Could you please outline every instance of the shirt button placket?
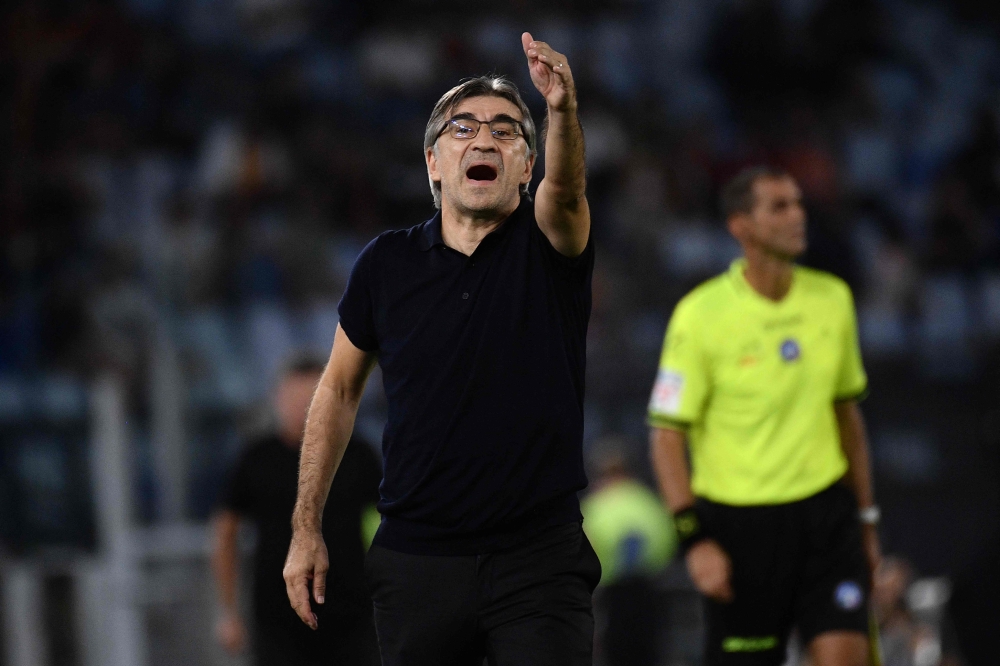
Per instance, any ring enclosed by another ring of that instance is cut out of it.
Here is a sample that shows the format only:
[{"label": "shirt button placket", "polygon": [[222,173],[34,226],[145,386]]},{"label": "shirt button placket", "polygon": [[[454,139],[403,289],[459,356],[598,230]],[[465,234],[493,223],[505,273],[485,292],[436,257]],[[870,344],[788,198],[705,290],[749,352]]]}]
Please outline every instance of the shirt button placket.
[{"label": "shirt button placket", "polygon": [[[466,268],[466,280],[469,280],[470,278],[469,274],[476,265],[476,261],[470,257],[467,261]],[[471,297],[468,291],[462,293],[462,299],[467,300]]]}]

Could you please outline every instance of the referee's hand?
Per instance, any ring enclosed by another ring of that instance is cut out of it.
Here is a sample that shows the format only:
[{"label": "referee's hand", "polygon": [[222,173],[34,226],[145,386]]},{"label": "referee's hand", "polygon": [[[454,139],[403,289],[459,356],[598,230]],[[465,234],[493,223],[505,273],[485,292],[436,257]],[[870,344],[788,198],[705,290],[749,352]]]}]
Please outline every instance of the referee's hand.
[{"label": "referee's hand", "polygon": [[711,539],[706,539],[693,545],[686,555],[686,562],[689,574],[697,589],[704,595],[718,602],[727,603],[732,601],[734,596],[731,585],[731,562],[729,557],[717,542]]},{"label": "referee's hand", "polygon": [[293,535],[283,571],[287,594],[292,607],[303,622],[315,631],[318,626],[318,619],[310,604],[310,591],[318,604],[323,604],[325,600],[326,576],[329,566],[328,552],[321,533],[295,531]]}]

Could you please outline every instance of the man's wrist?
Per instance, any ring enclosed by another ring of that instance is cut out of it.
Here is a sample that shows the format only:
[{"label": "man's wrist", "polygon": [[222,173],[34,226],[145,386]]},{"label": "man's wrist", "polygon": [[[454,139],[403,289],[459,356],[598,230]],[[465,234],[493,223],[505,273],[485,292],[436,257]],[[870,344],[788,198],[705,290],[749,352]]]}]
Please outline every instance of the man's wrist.
[{"label": "man's wrist", "polygon": [[562,116],[569,118],[575,118],[578,110],[578,105],[575,99],[571,101],[566,102],[559,108],[547,104],[547,114],[550,119],[550,125],[552,118]]},{"label": "man's wrist", "polygon": [[322,519],[318,517],[304,516],[293,515],[292,526],[293,535],[302,534],[322,534]]},{"label": "man's wrist", "polygon": [[875,527],[881,522],[881,508],[877,505],[873,504],[859,509],[858,516],[859,520],[863,525]]},{"label": "man's wrist", "polygon": [[692,505],[674,512],[674,523],[678,538],[678,544],[681,552],[685,555],[697,544],[709,538],[704,529],[702,517],[697,505]]}]

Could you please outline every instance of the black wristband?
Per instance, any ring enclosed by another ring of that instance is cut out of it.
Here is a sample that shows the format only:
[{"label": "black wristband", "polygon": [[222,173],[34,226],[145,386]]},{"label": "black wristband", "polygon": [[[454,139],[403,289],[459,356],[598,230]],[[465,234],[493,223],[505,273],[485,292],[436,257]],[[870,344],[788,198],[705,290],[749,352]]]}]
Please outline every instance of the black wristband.
[{"label": "black wristband", "polygon": [[674,523],[678,538],[681,552],[686,555],[689,550],[697,543],[709,537],[704,532],[701,516],[697,506],[691,506],[674,513]]}]

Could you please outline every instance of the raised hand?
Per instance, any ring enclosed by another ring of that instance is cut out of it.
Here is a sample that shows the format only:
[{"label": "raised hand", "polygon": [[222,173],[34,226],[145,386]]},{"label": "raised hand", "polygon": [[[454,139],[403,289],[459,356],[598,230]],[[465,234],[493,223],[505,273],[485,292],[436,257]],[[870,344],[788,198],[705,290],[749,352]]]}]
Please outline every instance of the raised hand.
[{"label": "raised hand", "polygon": [[530,75],[533,83],[545,99],[550,110],[558,112],[576,111],[576,92],[571,70],[565,56],[555,51],[545,42],[535,41],[530,33],[526,32],[522,34],[522,46],[528,61]]}]

